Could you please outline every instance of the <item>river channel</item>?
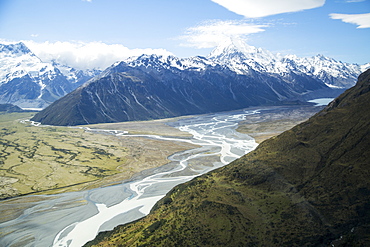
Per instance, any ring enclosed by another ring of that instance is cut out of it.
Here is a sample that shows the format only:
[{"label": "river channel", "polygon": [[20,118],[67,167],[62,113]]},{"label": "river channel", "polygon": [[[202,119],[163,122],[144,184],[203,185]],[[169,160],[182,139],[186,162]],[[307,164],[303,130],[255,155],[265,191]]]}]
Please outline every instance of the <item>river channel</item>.
[{"label": "river channel", "polygon": [[[8,209],[21,210],[16,217],[0,224],[0,246],[33,246],[78,247],[93,239],[99,232],[113,229],[115,226],[133,221],[147,215],[156,202],[175,186],[190,180],[195,177],[227,164],[256,148],[257,144],[252,137],[235,131],[237,126],[247,115],[258,114],[258,110],[242,110],[236,111],[198,116],[179,120],[168,125],[193,134],[191,138],[174,138],[151,135],[139,135],[143,137],[180,142],[188,142],[199,146],[199,148],[176,153],[169,157],[170,163],[161,167],[145,171],[122,183],[117,185],[84,191],[45,196],[25,196],[8,200],[0,201],[0,213],[5,213]],[[85,128],[86,131],[116,135],[123,137],[132,136],[121,131],[101,130]]]}]

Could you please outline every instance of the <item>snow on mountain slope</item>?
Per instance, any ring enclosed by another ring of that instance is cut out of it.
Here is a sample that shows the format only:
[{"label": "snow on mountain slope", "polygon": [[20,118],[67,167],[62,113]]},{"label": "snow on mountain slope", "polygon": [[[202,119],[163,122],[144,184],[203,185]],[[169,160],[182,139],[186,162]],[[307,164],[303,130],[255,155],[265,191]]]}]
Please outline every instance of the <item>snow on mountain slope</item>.
[{"label": "snow on mountain slope", "polygon": [[35,116],[33,120],[44,124],[61,125],[74,125],[90,123],[114,122],[144,120],[240,109],[251,106],[264,105],[289,104],[321,97],[335,97],[341,93],[343,89],[352,85],[360,73],[360,66],[340,62],[320,55],[310,58],[300,58],[294,55],[284,56],[251,46],[239,41],[230,41],[216,48],[207,58],[201,57],[179,58],[171,55],[167,56],[147,54],[117,62],[76,90],[57,101]]},{"label": "snow on mountain slope", "polygon": [[247,44],[240,40],[232,40],[230,39],[213,50],[208,57],[209,59],[226,66],[232,70],[240,74],[248,74],[251,69],[262,72],[277,74],[284,76],[284,74],[292,72],[297,74],[303,73],[314,77],[326,83],[329,87],[338,88],[348,88],[354,85],[358,76],[366,67],[355,64],[344,63],[331,58],[326,57],[322,55],[318,55],[308,58],[300,58],[295,55],[288,55],[274,54],[266,50],[247,45]]},{"label": "snow on mountain slope", "polygon": [[160,55],[150,55],[144,54],[138,57],[131,57],[124,61],[131,67],[138,67],[155,68],[160,69],[162,68],[167,69],[190,70],[199,71],[204,70],[208,66],[215,66],[214,62],[206,58],[201,56],[197,56],[188,58],[180,58],[170,55],[166,56]]},{"label": "snow on mountain slope", "polygon": [[369,63],[362,65],[361,64],[361,68],[362,72],[366,72],[365,71],[370,68],[370,61]]},{"label": "snow on mountain slope", "polygon": [[[370,63],[365,65],[361,65],[345,63],[320,55],[308,58],[301,58],[294,55],[287,55],[275,54],[269,51],[251,46],[240,40],[230,39],[214,49],[207,57],[198,56],[186,58],[179,58],[172,55],[142,55],[138,57],[132,57],[114,64],[111,68],[122,62],[130,67],[137,67],[149,73],[155,73],[167,70],[175,74],[181,71],[200,72],[210,69],[217,71],[227,69],[240,75],[253,76],[257,72],[281,79],[287,83],[294,84],[298,87],[308,82],[303,79],[309,77],[324,83],[329,87],[335,89],[341,89],[348,88],[354,85],[360,73],[370,67]],[[54,61],[50,63],[43,62],[22,43],[15,44],[0,44],[0,103],[12,103],[22,107],[44,107],[73,90],[101,72],[94,70],[81,71]],[[99,76],[103,77],[105,73]]]},{"label": "snow on mountain slope", "polygon": [[67,94],[98,73],[98,71],[79,71],[66,66],[60,65],[56,63],[45,63],[27,48],[28,47],[21,42],[13,44],[0,44],[0,103],[11,103],[24,108],[43,108],[53,102],[57,99]]},{"label": "snow on mountain slope", "polygon": [[78,70],[69,66],[61,64],[56,61],[53,61],[53,66],[57,68],[66,77],[69,82],[77,84],[78,86],[82,84],[91,78],[101,73],[101,71],[96,69]]},{"label": "snow on mountain slope", "polygon": [[309,58],[299,58],[295,56],[286,56],[283,60],[287,65],[291,66],[292,71],[295,71],[311,75],[324,82],[330,87],[335,88],[348,88],[354,86],[358,76],[362,71],[360,65],[346,63],[330,58],[324,56],[320,54]]},{"label": "snow on mountain slope", "polygon": [[174,56],[144,55],[137,57],[132,57],[124,61],[131,67],[144,67],[148,69],[171,69],[200,71],[204,70],[208,67],[223,66],[228,68],[238,74],[249,75],[255,71],[263,73],[275,74],[281,77],[286,77],[288,81],[291,73],[300,74],[304,74],[324,82],[328,87],[335,88],[347,88],[352,87],[355,83],[359,74],[368,67],[370,67],[370,63],[366,65],[350,64],[320,55],[306,58],[301,58],[295,55],[287,55],[275,54],[267,50],[248,45],[244,41],[236,39],[229,39],[214,49],[206,58],[201,56],[186,58],[178,58]]},{"label": "snow on mountain slope", "polygon": [[41,75],[54,72],[54,67],[48,63],[44,63],[36,56],[22,43],[13,44],[7,45],[0,44],[0,85],[8,82],[15,78],[19,78],[28,74],[32,76]]},{"label": "snow on mountain slope", "polygon": [[44,124],[59,125],[73,125],[109,122],[134,121],[225,111],[245,108],[250,106],[283,104],[305,99],[307,95],[319,91],[331,90],[323,82],[304,75],[291,75],[290,80],[281,77],[255,71],[247,76],[238,74],[226,67],[212,62],[202,57],[197,57],[185,59],[154,55],[144,55],[130,61],[116,63],[97,76],[87,82],[82,86],[51,105],[36,115],[33,120]]},{"label": "snow on mountain slope", "polygon": [[249,46],[241,40],[235,40],[229,39],[222,44],[217,47],[209,54],[208,58],[222,63],[229,62],[231,66],[233,62],[239,63],[243,63],[248,65],[252,68],[261,72],[269,72],[269,65],[275,63],[280,59],[278,54],[274,54],[268,51],[261,48],[257,48],[253,46]]}]

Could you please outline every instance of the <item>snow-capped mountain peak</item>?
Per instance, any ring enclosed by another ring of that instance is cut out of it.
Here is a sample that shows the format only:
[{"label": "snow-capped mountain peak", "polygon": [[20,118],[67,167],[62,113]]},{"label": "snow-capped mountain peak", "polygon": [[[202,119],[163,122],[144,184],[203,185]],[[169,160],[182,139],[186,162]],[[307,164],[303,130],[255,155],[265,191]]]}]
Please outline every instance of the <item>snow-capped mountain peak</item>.
[{"label": "snow-capped mountain peak", "polygon": [[249,45],[240,39],[230,39],[232,38],[226,40],[217,47],[209,54],[208,58],[213,59],[221,60],[225,59],[236,58],[247,60],[253,59],[263,63],[269,62],[277,59],[277,55],[274,54],[269,51]]},{"label": "snow-capped mountain peak", "polygon": [[259,48],[254,47],[247,44],[242,40],[238,39],[230,39],[226,40],[212,51],[208,57],[209,59],[222,64],[228,67],[239,74],[248,74],[251,69],[261,72],[277,72],[275,71],[271,71],[271,63],[276,63],[279,59],[279,55],[271,53],[270,51]]},{"label": "snow-capped mountain peak", "polygon": [[[308,58],[301,58],[295,55],[287,55],[275,54],[267,50],[249,45],[239,39],[229,39],[216,48],[206,57],[197,56],[186,58],[181,58],[170,55],[143,54],[137,57],[132,57],[114,64],[105,70],[100,76],[101,77],[115,71],[115,67],[119,65],[124,69],[137,68],[142,71],[158,77],[169,73],[180,74],[184,71],[190,72],[215,71],[232,71],[239,75],[254,77],[257,72],[275,78],[279,78],[288,83],[304,83],[294,78],[309,77],[325,83],[330,88],[348,88],[353,86],[359,74],[370,65],[361,65],[344,63],[322,55],[318,55]],[[22,43],[0,44],[0,102],[14,103],[21,107],[32,105],[43,106],[64,95],[101,72],[96,70],[87,71],[77,70],[54,61],[50,63],[43,62]]]},{"label": "snow-capped mountain peak", "polygon": [[283,56],[279,54],[275,54],[267,50],[248,45],[244,41],[236,39],[229,39],[214,49],[207,58],[228,67],[231,70],[239,74],[249,74],[251,69],[258,72],[276,74],[283,76],[289,76],[290,73],[301,74],[308,74],[316,78],[325,82],[329,87],[340,88],[348,88],[354,85],[358,76],[366,66],[360,66],[356,64],[350,64],[341,62],[323,55],[319,54],[310,58],[301,58],[295,55],[287,55]]},{"label": "snow-capped mountain peak", "polygon": [[257,53],[257,49],[253,46],[248,45],[240,40],[233,39],[229,38],[231,39],[227,39],[213,50],[209,55],[208,58],[222,58],[229,55],[235,54],[242,55],[246,55],[250,54]]},{"label": "snow-capped mountain peak", "polygon": [[0,103],[10,103],[15,104],[21,107],[30,108],[42,108],[71,91],[88,79],[97,74],[96,72],[89,75],[84,72],[76,70],[66,66],[61,66],[55,62],[51,63],[44,62],[31,51],[23,42],[10,44],[0,44]]},{"label": "snow-capped mountain peak", "polygon": [[255,71],[262,73],[267,73],[285,77],[289,80],[290,74],[305,74],[325,82],[327,86],[335,88],[348,88],[354,85],[357,77],[366,66],[344,63],[320,54],[309,58],[301,58],[295,55],[287,55],[275,54],[267,50],[249,45],[240,39],[230,39],[226,40],[213,50],[207,57],[201,57],[179,58],[172,55],[165,56],[161,55],[143,55],[125,60],[128,66],[144,68],[148,71],[160,71],[164,69],[174,70],[183,70],[202,71],[209,67],[221,66],[226,67],[238,74],[249,75]]},{"label": "snow-capped mountain peak", "polygon": [[197,71],[204,70],[208,66],[213,64],[213,62],[204,57],[200,56],[196,56],[187,58],[179,58],[175,56],[171,55],[147,55],[145,54],[138,57],[131,57],[125,60],[125,63],[132,67],[139,67],[149,69],[161,70],[161,69],[193,70]]},{"label": "snow-capped mountain peak", "polygon": [[29,54],[33,56],[35,55],[29,49],[23,42],[18,42],[20,43],[10,44],[0,44],[0,53],[14,56],[20,56],[25,54]]},{"label": "snow-capped mountain peak", "polygon": [[361,66],[361,71],[363,72],[370,68],[370,61],[369,63],[362,65]]},{"label": "snow-capped mountain peak", "polygon": [[[4,83],[13,79],[17,77],[24,76],[28,74],[32,77],[36,73],[41,72],[44,74],[54,69],[53,66],[47,63],[44,63],[34,54],[21,42],[20,43],[12,44],[4,45],[6,44],[0,44],[0,84]],[[2,78],[6,78],[5,80]]]}]

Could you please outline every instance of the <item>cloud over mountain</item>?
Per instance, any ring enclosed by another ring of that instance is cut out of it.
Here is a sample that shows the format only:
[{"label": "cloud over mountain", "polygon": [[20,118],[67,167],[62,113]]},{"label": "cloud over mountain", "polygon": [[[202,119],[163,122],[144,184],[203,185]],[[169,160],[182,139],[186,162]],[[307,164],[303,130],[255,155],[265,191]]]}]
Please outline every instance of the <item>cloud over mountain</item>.
[{"label": "cloud over mountain", "polygon": [[[204,22],[194,27],[188,28],[183,36],[179,38],[185,41],[181,45],[183,46],[194,47],[199,49],[215,47],[226,40],[232,38],[245,39],[248,35],[265,31],[266,26],[267,28],[271,24],[256,24],[244,19],[245,20],[212,20]],[[295,12],[324,6],[325,0],[303,0],[299,1],[293,0],[262,0],[258,1],[250,0],[210,0],[233,12],[248,18],[257,18],[284,13]]]},{"label": "cloud over mountain", "polygon": [[226,39],[233,38],[245,38],[247,35],[255,33],[263,32],[265,27],[268,25],[257,25],[253,24],[243,21],[224,21],[215,20],[206,22],[194,27],[188,28],[185,34],[179,38],[184,40],[183,46],[188,46],[198,48],[209,48],[214,47],[225,41]]},{"label": "cloud over mountain", "polygon": [[163,49],[130,49],[120,44],[107,44],[100,42],[92,42],[88,43],[82,42],[47,42],[39,43],[32,41],[23,41],[43,62],[50,62],[54,60],[58,61],[58,63],[64,64],[79,69],[104,69],[114,63],[125,59],[132,56],[138,56],[144,54],[170,55],[173,54]]}]

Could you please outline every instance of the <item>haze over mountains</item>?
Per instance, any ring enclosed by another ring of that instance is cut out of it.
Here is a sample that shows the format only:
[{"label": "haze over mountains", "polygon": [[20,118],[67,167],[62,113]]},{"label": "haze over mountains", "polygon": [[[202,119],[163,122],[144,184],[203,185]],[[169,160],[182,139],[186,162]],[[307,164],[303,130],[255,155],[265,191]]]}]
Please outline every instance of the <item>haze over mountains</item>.
[{"label": "haze over mountains", "polygon": [[276,105],[298,100],[302,101],[322,97],[334,97],[340,94],[344,89],[354,85],[357,77],[365,67],[359,65],[340,62],[320,55],[310,58],[299,58],[293,55],[284,56],[250,46],[238,40],[229,40],[215,49],[207,58],[203,57],[180,58],[172,56],[144,55],[116,63],[71,93],[57,101],[35,116],[33,120],[44,124],[59,125],[72,125],[139,120],[146,120],[176,116],[233,110],[258,105]]}]

